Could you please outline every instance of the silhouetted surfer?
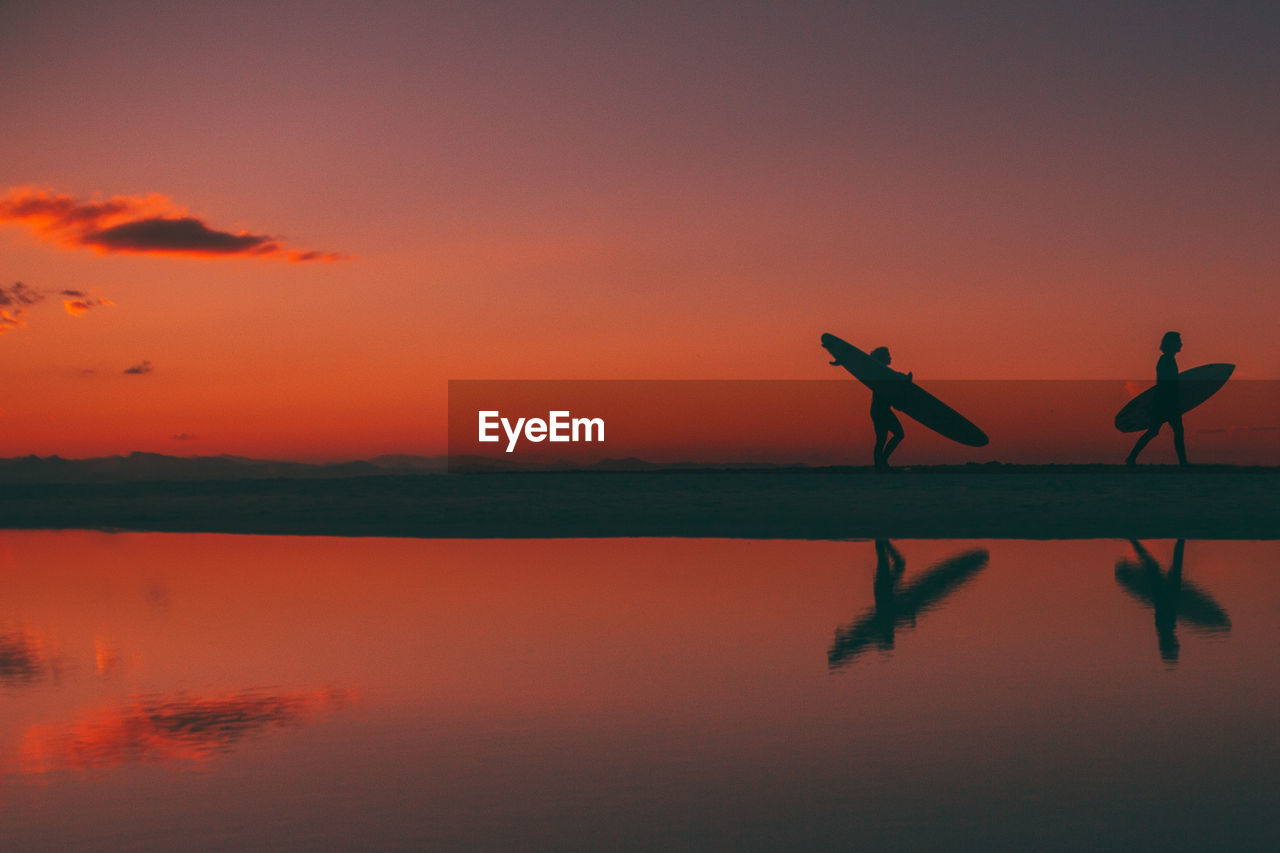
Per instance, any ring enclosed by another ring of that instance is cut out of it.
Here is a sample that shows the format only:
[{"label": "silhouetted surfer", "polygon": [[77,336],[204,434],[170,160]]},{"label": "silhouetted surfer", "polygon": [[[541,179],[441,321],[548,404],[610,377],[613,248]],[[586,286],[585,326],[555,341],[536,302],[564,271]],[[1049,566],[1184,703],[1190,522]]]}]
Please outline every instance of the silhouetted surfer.
[{"label": "silhouetted surfer", "polygon": [[[876,382],[872,387],[872,399],[870,412],[875,432],[874,463],[877,471],[889,470],[888,460],[890,455],[902,441],[905,433],[899,418],[892,410],[890,402],[893,390],[887,383]],[[871,351],[870,356],[882,364],[894,374],[907,382],[912,382],[912,373],[903,374],[888,368],[891,358],[889,350],[882,346]]]},{"label": "silhouetted surfer", "polygon": [[1182,348],[1180,333],[1171,330],[1163,336],[1160,347],[1163,354],[1158,360],[1156,369],[1157,379],[1152,410],[1151,427],[1139,437],[1126,461],[1126,465],[1134,466],[1141,451],[1159,432],[1162,424],[1168,423],[1173,431],[1175,447],[1180,465],[1187,466],[1187,462],[1179,396],[1178,367],[1175,356]]}]

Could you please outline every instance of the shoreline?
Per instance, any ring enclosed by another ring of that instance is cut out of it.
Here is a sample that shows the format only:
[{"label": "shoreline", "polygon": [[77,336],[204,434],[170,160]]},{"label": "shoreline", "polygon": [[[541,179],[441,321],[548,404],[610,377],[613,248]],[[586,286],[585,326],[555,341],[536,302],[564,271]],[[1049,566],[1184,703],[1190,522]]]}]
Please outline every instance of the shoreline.
[{"label": "shoreline", "polygon": [[1090,538],[1280,539],[1280,469],[1209,466],[1182,471],[1175,467],[1063,466],[992,470],[948,466],[879,476],[866,469],[843,469],[605,472],[508,472],[364,477],[0,485],[0,529],[72,529],[428,538],[558,538],[669,537],[773,539],[944,538],[1076,539]]}]

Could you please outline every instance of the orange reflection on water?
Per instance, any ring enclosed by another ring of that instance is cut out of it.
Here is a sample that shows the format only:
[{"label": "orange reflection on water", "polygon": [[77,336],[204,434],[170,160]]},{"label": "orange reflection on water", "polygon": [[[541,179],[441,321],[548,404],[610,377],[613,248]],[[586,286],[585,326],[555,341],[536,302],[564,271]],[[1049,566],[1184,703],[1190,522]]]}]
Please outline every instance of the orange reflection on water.
[{"label": "orange reflection on water", "polygon": [[110,641],[102,637],[95,637],[94,644],[94,664],[96,673],[101,676],[109,676],[121,666],[122,660],[119,652]]},{"label": "orange reflection on water", "polygon": [[[1280,612],[1275,542],[1140,541],[1166,589],[1181,554],[1181,592],[1194,585],[1234,626],[1202,637],[1187,597],[1132,595],[1149,576],[1130,577],[1136,544],[1123,541],[802,541],[673,539],[443,540],[14,531],[0,533],[0,636],[10,637],[12,677],[44,661],[46,675],[0,687],[0,847],[193,847],[205,838],[222,847],[336,849],[575,848],[714,848],[754,814],[761,834],[795,826],[777,845],[801,850],[845,846],[928,847],[960,826],[1005,826],[1010,814],[1022,823],[1000,842],[1035,838],[1047,820],[1082,827],[1097,813],[1130,815],[1139,832],[1158,824],[1182,834],[1208,813],[1267,814],[1280,750],[1274,726],[1280,695],[1275,614]],[[107,679],[96,671],[98,643],[124,661]],[[1182,642],[1177,668],[1161,662],[1170,635]],[[359,690],[359,709],[338,709],[353,696],[324,685]],[[1151,846],[1131,831],[1125,846]],[[857,494],[842,495],[856,514]]]},{"label": "orange reflection on water", "polygon": [[131,761],[207,761],[230,750],[244,738],[269,730],[300,725],[320,711],[345,704],[352,697],[346,692],[326,689],[315,691],[262,692],[248,691],[217,696],[145,697],[123,707],[109,708],[83,715],[73,723],[34,726],[26,731],[19,750],[19,770],[32,775],[65,769],[84,770],[104,768]]}]

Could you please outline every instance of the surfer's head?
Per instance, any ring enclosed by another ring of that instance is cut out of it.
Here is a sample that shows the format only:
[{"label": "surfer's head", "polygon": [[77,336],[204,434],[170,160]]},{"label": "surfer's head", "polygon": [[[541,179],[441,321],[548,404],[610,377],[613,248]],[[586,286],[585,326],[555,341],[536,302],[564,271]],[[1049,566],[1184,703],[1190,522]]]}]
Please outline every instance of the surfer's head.
[{"label": "surfer's head", "polygon": [[891,361],[890,353],[887,347],[880,346],[870,352],[870,357],[883,364],[888,365]]},{"label": "surfer's head", "polygon": [[1162,352],[1169,353],[1176,353],[1180,351],[1182,347],[1182,340],[1179,332],[1175,331],[1170,331],[1165,333],[1161,341],[1160,348]]}]

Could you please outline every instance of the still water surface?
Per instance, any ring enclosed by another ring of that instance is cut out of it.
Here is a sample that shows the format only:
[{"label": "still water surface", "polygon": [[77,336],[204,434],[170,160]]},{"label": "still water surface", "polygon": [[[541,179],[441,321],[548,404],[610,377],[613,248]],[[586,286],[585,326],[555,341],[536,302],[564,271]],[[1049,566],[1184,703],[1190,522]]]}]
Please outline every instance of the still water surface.
[{"label": "still water surface", "polygon": [[977,541],[801,542],[672,539],[440,541],[73,532],[1,532],[0,549],[0,847],[19,849],[352,849],[842,849],[999,847],[1280,848],[1280,542]]}]

